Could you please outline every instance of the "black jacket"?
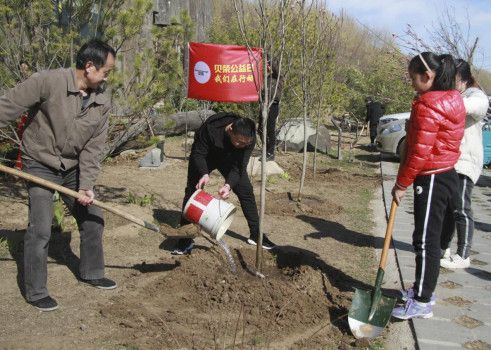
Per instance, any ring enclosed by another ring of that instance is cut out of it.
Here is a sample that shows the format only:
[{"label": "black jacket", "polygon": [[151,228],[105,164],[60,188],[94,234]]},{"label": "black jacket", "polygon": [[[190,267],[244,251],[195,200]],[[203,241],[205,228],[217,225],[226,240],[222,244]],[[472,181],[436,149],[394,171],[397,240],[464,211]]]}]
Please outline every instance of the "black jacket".
[{"label": "black jacket", "polygon": [[384,106],[379,102],[371,102],[366,105],[367,107],[367,111],[366,122],[370,122],[371,126],[376,127],[379,121],[380,117],[382,117],[384,113]]},{"label": "black jacket", "polygon": [[199,172],[200,177],[208,173],[216,167],[223,172],[227,183],[233,188],[238,182],[241,176],[245,175],[248,162],[255,144],[255,140],[248,147],[241,149],[235,148],[230,141],[229,137],[225,131],[225,127],[233,122],[237,117],[232,114],[222,112],[209,117],[197,131],[196,131],[190,157],[190,161]]}]

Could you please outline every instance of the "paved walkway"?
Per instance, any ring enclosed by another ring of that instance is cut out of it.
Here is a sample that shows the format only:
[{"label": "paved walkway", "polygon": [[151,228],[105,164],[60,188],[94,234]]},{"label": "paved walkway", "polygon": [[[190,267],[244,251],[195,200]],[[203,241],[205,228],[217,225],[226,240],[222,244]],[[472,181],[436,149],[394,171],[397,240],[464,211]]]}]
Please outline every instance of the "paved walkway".
[{"label": "paved walkway", "polygon": [[[441,268],[436,292],[437,302],[433,309],[434,317],[430,319],[416,319],[412,320],[419,349],[429,349],[433,350],[458,348],[477,349],[491,349],[491,170],[485,170],[478,183],[474,188],[472,201],[476,224],[472,248],[470,269],[452,271]],[[414,280],[414,271],[415,265],[412,247],[413,217],[413,199],[412,188],[410,188],[397,212],[393,235],[393,239],[402,282],[405,288],[411,286]],[[388,161],[384,159],[381,163],[383,178],[383,189],[386,212],[390,211],[391,197],[390,192],[394,183],[399,163]],[[456,237],[451,247],[454,253],[456,249]]]}]

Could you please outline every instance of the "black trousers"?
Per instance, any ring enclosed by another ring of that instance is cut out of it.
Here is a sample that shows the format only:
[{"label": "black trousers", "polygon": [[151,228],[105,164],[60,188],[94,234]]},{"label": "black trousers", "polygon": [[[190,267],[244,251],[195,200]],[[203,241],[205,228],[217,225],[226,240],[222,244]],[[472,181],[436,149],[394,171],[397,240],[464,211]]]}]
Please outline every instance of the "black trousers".
[{"label": "black trousers", "polygon": [[377,134],[377,129],[378,123],[372,124],[371,122],[370,125],[370,140],[373,145],[374,145]]},{"label": "black trousers", "polygon": [[[249,228],[251,237],[257,238],[259,231],[259,218],[258,211],[252,185],[246,171],[244,172],[236,185],[232,187],[232,191],[237,195],[244,215],[247,221]],[[200,178],[199,172],[191,160],[188,167],[187,183],[182,205],[182,213],[184,212],[184,207],[189,199],[196,190],[196,185]],[[231,168],[226,164],[218,164],[212,160],[207,160],[207,164],[210,174],[213,170],[218,169],[222,176],[226,178]],[[185,238],[187,239],[180,239],[178,244],[184,246],[192,242],[194,240]],[[180,224],[183,225],[190,224],[190,222],[182,215]]]},{"label": "black trousers", "polygon": [[[279,102],[274,102],[271,106],[268,113],[267,122],[266,148],[267,155],[270,156],[274,155],[275,151],[276,141],[276,123],[279,113]],[[260,117],[259,120],[258,130],[258,134],[262,141],[262,117]]]},{"label": "black trousers", "polygon": [[439,273],[441,249],[441,236],[448,234],[446,230],[454,229],[444,226],[444,221],[453,215],[454,208],[452,198],[454,192],[458,186],[458,177],[456,172],[453,168],[452,170],[438,174],[417,176],[413,186],[414,188],[414,222],[415,228],[413,234],[413,245],[416,255],[415,259],[416,265],[414,288],[416,300],[422,302],[429,302],[436,285]]},{"label": "black trousers", "polygon": [[462,174],[458,174],[459,182],[458,190],[454,193],[453,200],[455,210],[452,216],[446,218],[444,225],[452,228],[452,230],[447,230],[445,235],[442,235],[441,244],[441,249],[445,250],[448,248],[455,232],[453,228],[455,227],[457,231],[457,254],[465,259],[470,255],[470,251],[474,230],[474,219],[471,202],[472,191],[474,187],[474,184],[470,178]]}]

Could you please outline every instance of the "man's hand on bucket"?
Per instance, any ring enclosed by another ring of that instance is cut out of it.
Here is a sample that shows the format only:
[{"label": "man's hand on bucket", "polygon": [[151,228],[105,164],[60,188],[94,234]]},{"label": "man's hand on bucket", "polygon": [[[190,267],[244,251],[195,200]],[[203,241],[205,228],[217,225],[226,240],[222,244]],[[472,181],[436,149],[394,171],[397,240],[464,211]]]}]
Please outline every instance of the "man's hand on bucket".
[{"label": "man's hand on bucket", "polygon": [[229,197],[231,188],[229,184],[225,184],[218,192],[219,196],[223,199],[227,199]]},{"label": "man's hand on bucket", "polygon": [[196,189],[202,189],[209,181],[209,176],[210,175],[207,174],[203,175],[196,186]]}]

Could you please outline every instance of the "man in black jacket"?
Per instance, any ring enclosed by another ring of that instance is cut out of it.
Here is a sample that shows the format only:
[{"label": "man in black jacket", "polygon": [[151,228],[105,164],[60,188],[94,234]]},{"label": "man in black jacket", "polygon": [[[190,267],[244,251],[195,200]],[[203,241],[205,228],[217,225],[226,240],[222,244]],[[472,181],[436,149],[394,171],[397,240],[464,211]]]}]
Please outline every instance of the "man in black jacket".
[{"label": "man in black jacket", "polygon": [[[200,128],[196,131],[189,161],[187,181],[182,209],[196,190],[206,185],[209,180],[209,174],[217,168],[225,179],[225,184],[217,191],[222,200],[228,198],[232,189],[239,199],[242,209],[250,230],[249,244],[256,245],[259,232],[259,217],[252,185],[246,171],[248,162],[255,144],[256,131],[254,122],[250,119],[241,117],[233,113],[222,112],[209,117]],[[194,243],[192,239],[180,239],[173,254],[181,255],[190,253]],[[274,245],[264,234],[263,239],[263,248],[272,249]],[[182,215],[181,226],[190,224]]]},{"label": "man in black jacket", "polygon": [[377,135],[377,128],[379,121],[379,119],[383,116],[384,112],[384,106],[380,102],[374,101],[371,97],[367,97],[365,101],[366,101],[367,114],[366,118],[366,122],[369,122],[370,136],[371,146],[375,146],[375,139]]}]

